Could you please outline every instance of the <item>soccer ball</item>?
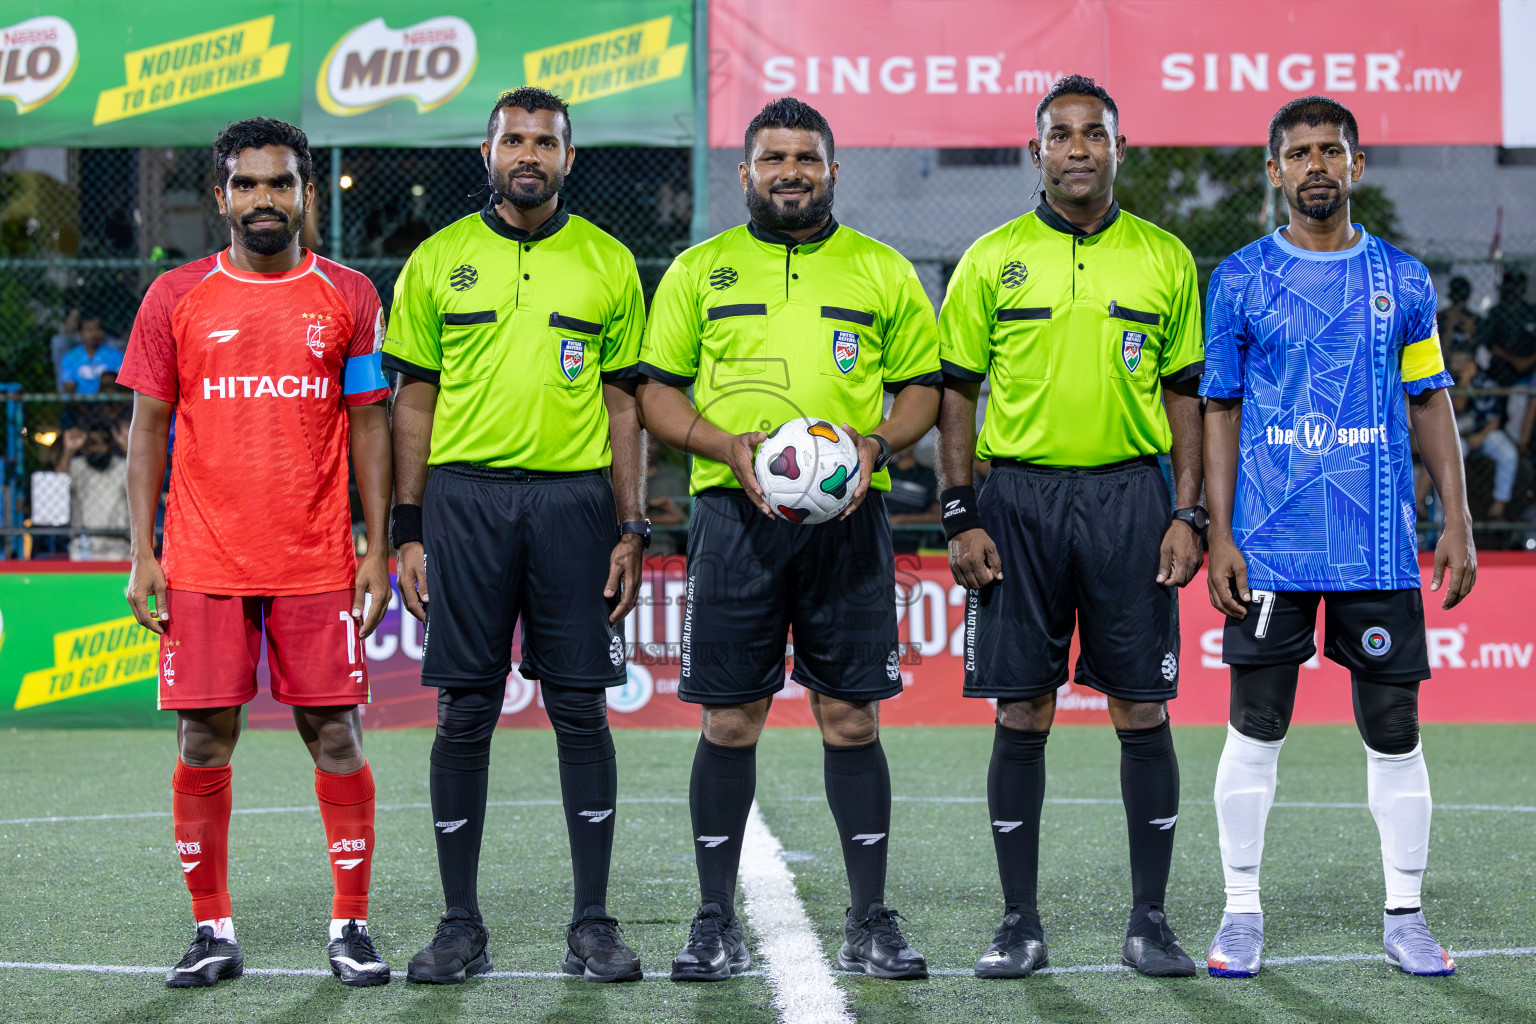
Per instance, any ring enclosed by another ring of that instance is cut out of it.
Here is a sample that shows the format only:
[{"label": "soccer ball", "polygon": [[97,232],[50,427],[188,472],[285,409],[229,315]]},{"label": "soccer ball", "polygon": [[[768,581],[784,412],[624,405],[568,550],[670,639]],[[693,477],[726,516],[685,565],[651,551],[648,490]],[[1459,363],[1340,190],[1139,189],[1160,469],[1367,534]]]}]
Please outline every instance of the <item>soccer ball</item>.
[{"label": "soccer ball", "polygon": [[774,429],[758,447],[754,461],[755,474],[770,506],[778,516],[795,523],[808,525],[826,522],[841,513],[852,500],[860,470],[858,449],[850,437],[829,422],[804,418],[789,421]]}]

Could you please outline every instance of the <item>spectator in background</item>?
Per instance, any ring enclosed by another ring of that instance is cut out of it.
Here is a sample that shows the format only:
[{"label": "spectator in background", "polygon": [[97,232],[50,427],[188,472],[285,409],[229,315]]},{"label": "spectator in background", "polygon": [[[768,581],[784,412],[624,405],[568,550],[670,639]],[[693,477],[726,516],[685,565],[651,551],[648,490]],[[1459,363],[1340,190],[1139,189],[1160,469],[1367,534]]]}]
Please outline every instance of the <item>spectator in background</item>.
[{"label": "spectator in background", "polygon": [[[685,525],[688,519],[689,497],[688,470],[665,458],[668,449],[653,435],[647,431],[645,435],[646,442],[646,516],[655,527],[675,527]],[[652,552],[658,554],[675,554],[679,549],[677,539],[669,529],[653,533]]]},{"label": "spectator in background", "polygon": [[888,465],[891,488],[885,498],[889,521],[893,525],[939,524],[940,514],[936,476],[931,467],[923,465],[917,460],[915,446],[900,450]]},{"label": "spectator in background", "polygon": [[1452,353],[1458,351],[1474,352],[1476,346],[1480,318],[1470,311],[1468,304],[1471,294],[1470,282],[1464,276],[1456,276],[1450,280],[1448,288],[1449,305],[1438,313],[1438,328],[1445,364],[1450,365]]},{"label": "spectator in background", "polygon": [[118,416],[109,422],[100,418],[86,418],[80,424],[66,428],[62,433],[56,469],[70,476],[70,525],[72,530],[121,530],[122,536],[80,534],[72,537],[69,545],[71,561],[126,560],[129,554],[126,450],[130,420],[125,416]]},{"label": "spectator in background", "polygon": [[67,394],[91,395],[99,393],[103,385],[112,385],[122,365],[123,355],[121,349],[108,344],[108,335],[99,317],[88,314],[80,319],[78,330],[78,344],[63,353],[59,370],[59,390]]},{"label": "spectator in background", "polygon": [[[1478,333],[1478,346],[1486,350],[1488,361],[1484,367],[1491,386],[1508,387],[1529,386],[1535,378],[1532,371],[1536,368],[1536,306],[1526,300],[1527,274],[1521,267],[1509,266],[1501,279],[1499,302],[1489,310]],[[1532,414],[1536,408],[1525,393],[1508,396],[1506,431],[1522,452],[1529,446]]]},{"label": "spectator in background", "polygon": [[[1464,456],[1473,452],[1479,452],[1494,462],[1495,470],[1492,498],[1487,517],[1491,521],[1503,521],[1507,503],[1511,500],[1519,461],[1519,452],[1514,442],[1504,430],[1506,401],[1503,395],[1474,392],[1470,394],[1458,393],[1452,397]],[[1453,353],[1450,368],[1459,388],[1490,388],[1496,386],[1487,375],[1479,371],[1470,351],[1460,350]]]}]

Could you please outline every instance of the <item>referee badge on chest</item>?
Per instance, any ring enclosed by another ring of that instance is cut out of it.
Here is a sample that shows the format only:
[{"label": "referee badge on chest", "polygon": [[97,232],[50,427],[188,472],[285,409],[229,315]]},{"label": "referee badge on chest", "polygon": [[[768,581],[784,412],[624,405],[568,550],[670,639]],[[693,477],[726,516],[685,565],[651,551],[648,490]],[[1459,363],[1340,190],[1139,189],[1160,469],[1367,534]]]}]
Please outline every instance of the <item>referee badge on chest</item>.
[{"label": "referee badge on chest", "polygon": [[559,343],[560,369],[568,381],[574,381],[582,371],[584,364],[585,343],[581,340],[571,339],[561,339]]},{"label": "referee badge on chest", "polygon": [[1146,333],[1132,330],[1124,330],[1122,334],[1121,357],[1126,369],[1131,372],[1135,372],[1141,363],[1142,357],[1142,349],[1147,337]]},{"label": "referee badge on chest", "polygon": [[838,369],[844,374],[849,374],[856,364],[859,353],[860,337],[857,333],[843,330],[834,330],[832,339],[834,360]]}]

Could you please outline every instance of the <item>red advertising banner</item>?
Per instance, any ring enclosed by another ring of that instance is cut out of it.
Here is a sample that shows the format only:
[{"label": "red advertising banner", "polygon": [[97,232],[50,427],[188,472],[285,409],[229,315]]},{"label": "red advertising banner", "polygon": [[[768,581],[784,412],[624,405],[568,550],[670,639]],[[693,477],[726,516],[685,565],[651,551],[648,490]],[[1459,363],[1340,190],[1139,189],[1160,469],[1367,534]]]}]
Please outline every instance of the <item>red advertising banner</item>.
[{"label": "red advertising banner", "polygon": [[739,146],[744,127],[767,100],[793,93],[826,114],[840,144],[855,147],[1017,147],[1033,136],[1033,108],[1052,82],[1070,72],[1091,75],[1110,88],[1120,108],[1123,133],[1136,145],[1251,145],[1263,142],[1270,117],[1287,99],[1325,92],[1352,107],[1366,144],[1500,144],[1504,131],[1499,2],[1492,0],[939,0],[710,0],[710,146]]},{"label": "red advertising banner", "polygon": [[[1484,554],[1475,591],[1461,606],[1446,613],[1426,590],[1429,658],[1434,677],[1421,691],[1421,720],[1428,722],[1536,722],[1536,625],[1530,615],[1531,595],[1536,593],[1536,557]],[[896,595],[904,693],[885,703],[881,720],[888,725],[987,724],[994,714],[988,702],[961,697],[965,591],[954,583],[944,558],[898,556]],[[699,709],[676,698],[686,583],[684,559],[673,556],[648,560],[638,608],[626,623],[630,652],[627,684],[609,690],[610,719],[616,726],[697,728]],[[437,690],[419,685],[422,631],[413,617],[402,615],[397,594],[380,629],[365,642],[373,701],[364,711],[370,729],[434,725]],[[1222,617],[1209,606],[1203,573],[1181,595],[1180,697],[1171,705],[1174,719],[1182,724],[1221,724],[1227,717],[1228,671],[1221,661]],[[1348,673],[1320,657],[1304,666],[1294,721],[1308,723],[1352,722]],[[514,671],[509,678],[502,724],[515,727],[546,727],[537,688]],[[1105,698],[1092,690],[1067,683],[1058,693],[1058,723],[1108,723]],[[790,681],[773,705],[771,726],[813,725],[805,690]],[[257,727],[291,728],[291,714],[267,694],[263,666],[262,692],[251,708],[250,723]]]}]

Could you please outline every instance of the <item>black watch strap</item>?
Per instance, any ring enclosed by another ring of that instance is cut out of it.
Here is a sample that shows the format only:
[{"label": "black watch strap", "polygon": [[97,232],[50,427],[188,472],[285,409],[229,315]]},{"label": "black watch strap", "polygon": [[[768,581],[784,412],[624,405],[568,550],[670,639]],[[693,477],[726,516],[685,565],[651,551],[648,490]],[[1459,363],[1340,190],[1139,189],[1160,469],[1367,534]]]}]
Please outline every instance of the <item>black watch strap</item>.
[{"label": "black watch strap", "polygon": [[891,445],[883,436],[876,434],[869,434],[868,438],[877,442],[880,448],[880,453],[873,464],[872,472],[881,472],[891,461],[893,453]]},{"label": "black watch strap", "polygon": [[621,537],[627,535],[637,535],[641,537],[643,550],[651,545],[651,523],[647,518],[642,520],[622,522],[619,526],[619,533]]},{"label": "black watch strap", "polygon": [[1202,539],[1206,536],[1209,520],[1207,510],[1202,506],[1198,505],[1186,508],[1176,509],[1173,514],[1173,520],[1182,521],[1189,525]]}]

